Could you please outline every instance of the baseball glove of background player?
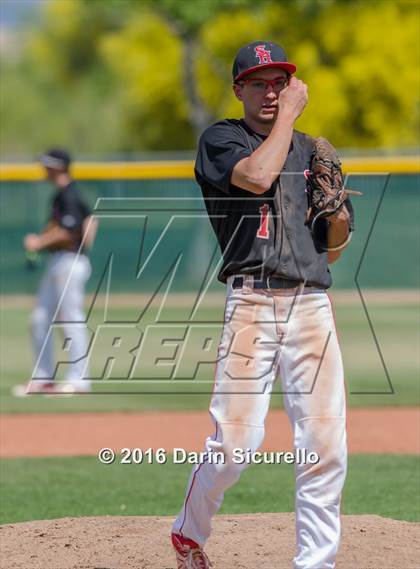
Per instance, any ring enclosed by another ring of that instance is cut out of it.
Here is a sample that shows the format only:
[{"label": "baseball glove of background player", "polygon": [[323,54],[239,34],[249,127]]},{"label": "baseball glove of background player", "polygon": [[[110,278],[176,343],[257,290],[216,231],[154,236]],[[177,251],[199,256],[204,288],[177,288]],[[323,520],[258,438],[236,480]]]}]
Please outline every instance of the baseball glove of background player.
[{"label": "baseball glove of background player", "polygon": [[311,161],[311,169],[306,171],[308,199],[307,222],[313,229],[316,222],[321,218],[327,217],[333,214],[342,207],[349,194],[358,195],[362,193],[344,189],[343,177],[341,167],[341,162],[336,150],[326,138],[320,138],[315,139],[315,146]]}]

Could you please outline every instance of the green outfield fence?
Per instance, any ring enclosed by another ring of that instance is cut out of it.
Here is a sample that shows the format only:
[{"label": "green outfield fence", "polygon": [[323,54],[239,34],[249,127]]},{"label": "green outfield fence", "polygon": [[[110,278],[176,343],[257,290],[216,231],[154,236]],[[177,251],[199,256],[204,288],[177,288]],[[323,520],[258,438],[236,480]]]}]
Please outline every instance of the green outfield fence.
[{"label": "green outfield fence", "polygon": [[[91,255],[93,273],[89,283],[89,291],[97,290],[101,283],[101,291],[110,282],[110,292],[136,292],[151,291],[173,275],[172,290],[185,291],[196,290],[206,281],[213,290],[220,286],[210,275],[216,272],[219,255],[214,237],[202,203],[200,191],[193,178],[192,162],[77,164],[74,173],[85,199],[94,209],[99,222],[98,234]],[[355,277],[362,288],[412,288],[418,286],[419,221],[419,159],[394,159],[362,161],[356,159],[344,161],[344,169],[349,175],[348,186],[363,192],[363,197],[353,199],[356,218],[356,229],[352,242],[338,263],[330,267],[337,288],[355,288]],[[0,169],[1,193],[1,290],[3,294],[30,294],[35,293],[42,267],[30,272],[25,267],[22,239],[26,233],[39,231],[45,222],[52,190],[42,178],[42,170],[35,164],[3,164]],[[137,279],[140,268],[147,259],[145,267]]]}]

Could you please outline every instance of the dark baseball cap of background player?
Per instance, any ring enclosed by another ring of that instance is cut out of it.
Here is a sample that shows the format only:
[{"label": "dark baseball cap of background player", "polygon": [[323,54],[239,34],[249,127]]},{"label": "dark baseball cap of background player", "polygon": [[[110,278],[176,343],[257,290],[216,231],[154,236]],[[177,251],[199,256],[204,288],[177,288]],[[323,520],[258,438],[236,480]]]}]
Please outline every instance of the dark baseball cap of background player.
[{"label": "dark baseball cap of background player", "polygon": [[240,48],[235,57],[232,70],[233,82],[237,83],[248,75],[261,69],[274,68],[279,68],[285,70],[290,75],[296,72],[296,66],[292,63],[288,62],[286,53],[282,47],[270,41],[255,41]]},{"label": "dark baseball cap of background player", "polygon": [[57,175],[64,174],[62,173],[68,174],[72,160],[70,155],[68,151],[64,149],[59,148],[55,148],[47,151],[40,156],[39,160],[46,170],[48,179],[54,181]]}]

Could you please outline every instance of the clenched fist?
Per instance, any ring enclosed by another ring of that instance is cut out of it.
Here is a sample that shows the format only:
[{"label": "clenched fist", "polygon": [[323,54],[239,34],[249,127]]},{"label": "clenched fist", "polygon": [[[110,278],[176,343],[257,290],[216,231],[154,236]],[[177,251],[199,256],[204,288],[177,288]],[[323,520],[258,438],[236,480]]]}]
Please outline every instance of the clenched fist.
[{"label": "clenched fist", "polygon": [[288,86],[280,92],[278,98],[279,114],[288,114],[294,122],[298,118],[303,111],[308,101],[308,89],[305,83],[295,77],[291,77]]},{"label": "clenched fist", "polygon": [[24,247],[27,251],[31,252],[35,252],[39,250],[40,248],[40,236],[36,234],[27,234],[24,239]]}]

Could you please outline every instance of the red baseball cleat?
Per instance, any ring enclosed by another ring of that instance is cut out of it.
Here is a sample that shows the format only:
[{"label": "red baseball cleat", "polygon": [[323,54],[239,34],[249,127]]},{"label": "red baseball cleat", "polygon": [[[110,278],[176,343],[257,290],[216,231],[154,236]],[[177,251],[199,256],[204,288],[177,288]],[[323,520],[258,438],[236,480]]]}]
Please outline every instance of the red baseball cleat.
[{"label": "red baseball cleat", "polygon": [[90,393],[90,387],[89,383],[78,382],[74,384],[70,382],[57,382],[34,380],[30,380],[28,384],[24,385],[25,384],[16,385],[12,387],[12,394],[16,397],[23,397],[36,394],[41,395],[60,395],[67,396]]},{"label": "red baseball cleat", "polygon": [[48,395],[57,393],[57,389],[54,382],[48,381],[30,380],[28,384],[22,384],[16,385],[12,387],[12,394],[16,397],[24,397],[28,395],[37,394],[41,394]]},{"label": "red baseball cleat", "polygon": [[178,569],[208,569],[213,566],[201,546],[192,540],[177,534],[173,533],[171,537],[173,546],[175,550]]}]

